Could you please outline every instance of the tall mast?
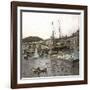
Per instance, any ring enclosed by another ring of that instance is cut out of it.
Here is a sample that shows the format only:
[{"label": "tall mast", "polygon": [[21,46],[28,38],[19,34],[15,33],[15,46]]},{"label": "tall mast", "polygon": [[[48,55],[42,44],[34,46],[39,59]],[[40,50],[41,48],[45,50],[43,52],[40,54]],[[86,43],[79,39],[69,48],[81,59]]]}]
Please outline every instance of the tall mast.
[{"label": "tall mast", "polygon": [[58,31],[59,29],[59,38],[61,38],[61,30],[60,25],[60,21],[58,19],[59,26]]},{"label": "tall mast", "polygon": [[51,38],[54,46],[55,43],[55,30],[53,20],[52,22],[52,34]]},{"label": "tall mast", "polygon": [[52,20],[52,30],[53,28],[52,33],[52,39],[56,38],[55,37],[54,25],[54,24]]}]

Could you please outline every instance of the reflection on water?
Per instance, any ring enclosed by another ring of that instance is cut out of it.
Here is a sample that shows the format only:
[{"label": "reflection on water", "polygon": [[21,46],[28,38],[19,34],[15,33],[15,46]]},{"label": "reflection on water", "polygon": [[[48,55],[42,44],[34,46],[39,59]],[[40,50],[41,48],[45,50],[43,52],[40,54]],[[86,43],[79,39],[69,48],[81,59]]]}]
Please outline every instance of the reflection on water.
[{"label": "reflection on water", "polygon": [[35,58],[39,58],[39,56],[37,48],[35,48],[35,52],[33,57]]},{"label": "reflection on water", "polygon": [[[22,59],[22,66],[21,64],[22,68],[21,75],[23,77],[41,77],[56,76],[69,75],[73,75],[74,73],[74,72],[77,74],[79,74],[79,69],[78,71],[79,67],[78,61],[74,63],[71,56],[70,55],[66,55],[65,57],[65,55],[61,57],[60,58],[59,54],[57,59],[55,55],[55,57],[44,57],[42,58],[38,57],[37,50],[35,53],[35,56],[31,58],[29,56],[28,60],[25,60],[23,56]],[[76,70],[77,72],[77,73],[74,71]]]}]

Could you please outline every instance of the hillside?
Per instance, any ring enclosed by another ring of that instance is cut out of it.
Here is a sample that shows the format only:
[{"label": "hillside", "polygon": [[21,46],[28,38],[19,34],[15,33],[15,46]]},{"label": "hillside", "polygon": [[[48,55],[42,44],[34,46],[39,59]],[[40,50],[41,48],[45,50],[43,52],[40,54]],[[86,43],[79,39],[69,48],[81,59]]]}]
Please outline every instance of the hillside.
[{"label": "hillside", "polygon": [[41,38],[36,36],[29,36],[31,37],[27,37],[21,40],[24,42],[36,42],[44,39]]}]

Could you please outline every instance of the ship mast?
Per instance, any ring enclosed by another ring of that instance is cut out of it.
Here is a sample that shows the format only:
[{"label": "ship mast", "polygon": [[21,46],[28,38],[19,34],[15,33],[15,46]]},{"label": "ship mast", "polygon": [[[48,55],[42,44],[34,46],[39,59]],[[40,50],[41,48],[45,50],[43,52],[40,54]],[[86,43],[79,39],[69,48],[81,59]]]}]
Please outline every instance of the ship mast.
[{"label": "ship mast", "polygon": [[59,40],[61,37],[61,30],[60,25],[60,21],[58,19],[59,26],[58,31],[59,29]]},{"label": "ship mast", "polygon": [[52,33],[52,39],[56,38],[55,37],[54,25],[54,24],[52,20],[52,30],[53,28]]},{"label": "ship mast", "polygon": [[54,46],[55,36],[55,30],[53,20],[52,22],[52,35],[51,38]]}]

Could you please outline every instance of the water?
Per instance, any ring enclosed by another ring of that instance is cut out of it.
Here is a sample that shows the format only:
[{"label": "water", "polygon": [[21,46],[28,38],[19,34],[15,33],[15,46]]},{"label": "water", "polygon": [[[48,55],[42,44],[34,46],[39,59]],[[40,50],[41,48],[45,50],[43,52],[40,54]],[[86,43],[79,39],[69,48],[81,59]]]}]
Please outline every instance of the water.
[{"label": "water", "polygon": [[46,68],[47,68],[47,72],[45,73],[40,73],[40,75],[41,77],[50,76],[52,75],[51,68],[51,60],[48,58],[36,58],[38,59],[35,58],[31,59],[29,58],[28,60],[24,60],[24,59],[23,57],[22,64],[22,77],[38,77],[38,75],[32,72],[36,70],[35,69],[39,68],[38,67],[42,70]]},{"label": "water", "polygon": [[[73,64],[73,60],[78,59],[79,59],[78,56],[79,58],[78,54],[79,55],[77,52],[70,54],[64,54],[63,56],[61,55],[62,56],[59,55],[54,58],[54,57],[52,58],[48,57],[44,57],[40,58],[38,54],[37,48],[36,47],[35,52],[33,57],[29,57],[28,60],[25,60],[23,55],[22,57],[21,68],[21,76],[24,77],[28,77],[32,78],[33,77],[42,77],[55,76],[70,75],[72,75],[73,69],[75,73],[77,70],[78,72],[79,67],[77,67],[78,66],[78,62],[74,65]],[[42,72],[42,71],[46,69],[46,71]],[[76,66],[75,68],[73,66]]]}]

